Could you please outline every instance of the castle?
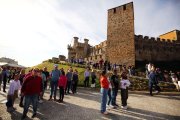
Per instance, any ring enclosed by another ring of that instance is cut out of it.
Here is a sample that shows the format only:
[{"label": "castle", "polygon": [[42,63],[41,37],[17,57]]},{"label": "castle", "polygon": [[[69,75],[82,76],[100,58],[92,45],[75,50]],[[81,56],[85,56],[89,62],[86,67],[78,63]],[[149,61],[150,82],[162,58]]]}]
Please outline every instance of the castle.
[{"label": "castle", "polygon": [[89,39],[84,39],[84,43],[82,43],[78,42],[78,37],[74,37],[74,42],[73,46],[69,45],[68,46],[68,60],[75,59],[83,59],[86,61],[98,62],[101,59],[111,61],[109,62],[113,63],[130,66],[128,65],[135,65],[140,62],[148,61],[155,62],[171,62],[175,61],[180,62],[180,54],[176,54],[180,52],[180,31],[178,30],[174,30],[170,32],[161,35],[157,38],[139,35],[135,35],[134,30],[134,15],[133,2],[131,2],[108,10],[108,19],[107,36],[107,40],[106,40],[98,45],[94,46],[89,45],[88,43]]}]

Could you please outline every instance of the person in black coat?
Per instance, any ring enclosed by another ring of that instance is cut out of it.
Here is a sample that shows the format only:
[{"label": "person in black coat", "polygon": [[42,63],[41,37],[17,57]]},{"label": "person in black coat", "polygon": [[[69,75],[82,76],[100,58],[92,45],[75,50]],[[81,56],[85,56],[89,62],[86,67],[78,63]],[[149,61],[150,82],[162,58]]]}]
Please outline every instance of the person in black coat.
[{"label": "person in black coat", "polygon": [[78,76],[78,72],[76,68],[75,71],[73,73],[72,86],[72,92],[73,94],[77,92],[76,89],[77,91],[78,80],[79,80]]}]

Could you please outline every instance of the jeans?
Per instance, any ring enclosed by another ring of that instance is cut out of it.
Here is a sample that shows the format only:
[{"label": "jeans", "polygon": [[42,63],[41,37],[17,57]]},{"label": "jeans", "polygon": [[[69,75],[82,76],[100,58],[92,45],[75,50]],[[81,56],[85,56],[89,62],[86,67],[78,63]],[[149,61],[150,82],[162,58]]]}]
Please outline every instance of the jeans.
[{"label": "jeans", "polygon": [[51,91],[50,96],[51,98],[54,92],[54,98],[56,98],[56,94],[58,83],[58,81],[51,81]]},{"label": "jeans", "polygon": [[32,103],[33,108],[33,112],[36,113],[37,112],[38,100],[39,95],[37,94],[33,94],[35,95],[25,95],[25,99],[24,108],[23,115],[26,115],[28,111],[28,109],[31,103]]},{"label": "jeans", "polygon": [[70,93],[69,90],[70,92],[71,85],[71,81],[67,81],[66,90],[65,88],[65,93]]},{"label": "jeans", "polygon": [[103,114],[106,110],[106,106],[107,100],[108,89],[103,88],[102,87],[100,91],[101,93],[101,111]]},{"label": "jeans", "polygon": [[108,101],[107,105],[110,105],[112,99],[111,94],[111,89],[109,87],[108,94]]},{"label": "jeans", "polygon": [[114,105],[116,105],[116,96],[117,98],[118,89],[116,88],[112,88],[111,94],[112,96],[111,104]]},{"label": "jeans", "polygon": [[[152,95],[152,91],[153,87],[156,88],[154,89],[160,91],[160,87],[155,83],[149,82],[149,87],[150,95]],[[154,85],[155,86],[153,86],[153,85]]]}]

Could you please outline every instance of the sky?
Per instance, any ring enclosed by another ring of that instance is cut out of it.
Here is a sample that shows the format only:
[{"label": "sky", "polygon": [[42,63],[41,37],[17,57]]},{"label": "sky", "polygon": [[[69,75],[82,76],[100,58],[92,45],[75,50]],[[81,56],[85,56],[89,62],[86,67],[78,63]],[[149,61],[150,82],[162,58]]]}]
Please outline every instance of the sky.
[{"label": "sky", "polygon": [[95,45],[107,39],[107,10],[124,4],[133,1],[134,5],[135,25],[135,34],[137,35],[141,34],[145,36],[158,37],[159,35],[175,29],[180,30],[180,0],[0,0],[0,57],[6,57],[14,59],[21,65],[28,67],[33,66],[39,64],[43,61],[60,55],[64,55],[67,57],[68,53],[67,49],[67,45],[73,43],[73,37],[75,36],[79,37],[79,41],[83,42],[84,38],[88,38],[91,45]]}]

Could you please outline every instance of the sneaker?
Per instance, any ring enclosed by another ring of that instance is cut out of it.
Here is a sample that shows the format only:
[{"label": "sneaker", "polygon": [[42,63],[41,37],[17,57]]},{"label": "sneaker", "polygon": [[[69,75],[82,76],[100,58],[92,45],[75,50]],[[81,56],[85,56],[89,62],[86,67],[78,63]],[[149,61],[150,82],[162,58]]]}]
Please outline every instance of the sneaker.
[{"label": "sneaker", "polygon": [[155,91],[156,94],[160,92],[159,91]]},{"label": "sneaker", "polygon": [[124,109],[127,110],[127,106],[124,106]]},{"label": "sneaker", "polygon": [[109,113],[106,111],[101,114],[107,115]]},{"label": "sneaker", "polygon": [[43,103],[43,100],[39,100],[39,103]]},{"label": "sneaker", "polygon": [[109,105],[110,109],[115,109],[116,107],[112,105]]},{"label": "sneaker", "polygon": [[126,110],[127,108],[127,106],[121,106],[122,109]]},{"label": "sneaker", "polygon": [[34,113],[31,118],[34,118],[36,115],[36,113]]}]

